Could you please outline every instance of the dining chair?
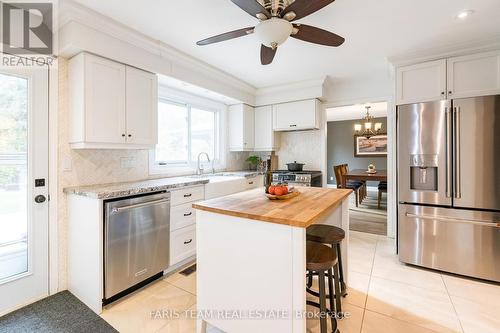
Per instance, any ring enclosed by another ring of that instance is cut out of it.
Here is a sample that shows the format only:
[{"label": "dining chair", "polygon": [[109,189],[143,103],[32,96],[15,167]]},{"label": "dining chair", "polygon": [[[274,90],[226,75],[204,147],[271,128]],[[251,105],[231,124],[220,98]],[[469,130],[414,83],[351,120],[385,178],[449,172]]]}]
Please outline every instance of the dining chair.
[{"label": "dining chair", "polygon": [[[337,165],[333,167],[337,185],[337,188],[343,188],[343,175],[344,175],[343,171],[344,165]],[[355,196],[355,201],[356,207],[358,207],[359,199],[359,191],[362,186],[362,184],[358,182],[356,182],[348,181],[345,188],[354,190]]]},{"label": "dining chair", "polygon": [[[351,180],[352,183],[358,183],[362,186],[361,187],[359,191],[359,204],[361,204],[363,200],[367,197],[367,190],[366,181],[360,180],[361,181],[357,181]],[[342,164],[342,175],[348,174],[349,170],[348,164]]]},{"label": "dining chair", "polygon": [[378,187],[378,200],[377,205],[378,209],[382,209],[381,208],[382,193],[387,193],[387,182],[383,181],[380,181]]}]

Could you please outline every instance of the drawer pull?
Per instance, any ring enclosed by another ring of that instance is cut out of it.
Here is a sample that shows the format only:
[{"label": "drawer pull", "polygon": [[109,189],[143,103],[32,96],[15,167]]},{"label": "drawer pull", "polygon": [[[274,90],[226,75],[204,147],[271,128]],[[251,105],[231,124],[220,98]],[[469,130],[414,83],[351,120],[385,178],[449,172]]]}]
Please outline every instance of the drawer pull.
[{"label": "drawer pull", "polygon": [[184,194],[184,197],[187,198],[192,196],[192,194],[190,193],[188,194]]},{"label": "drawer pull", "polygon": [[189,241],[184,241],[184,244],[188,244],[192,242],[192,239],[189,239]]},{"label": "drawer pull", "polygon": [[255,183],[252,181],[247,183],[250,185],[253,185]]},{"label": "drawer pull", "polygon": [[297,127],[297,125],[295,124],[291,124],[290,127]]},{"label": "drawer pull", "polygon": [[183,214],[185,217],[193,215],[192,214],[192,212],[188,213],[185,213]]}]

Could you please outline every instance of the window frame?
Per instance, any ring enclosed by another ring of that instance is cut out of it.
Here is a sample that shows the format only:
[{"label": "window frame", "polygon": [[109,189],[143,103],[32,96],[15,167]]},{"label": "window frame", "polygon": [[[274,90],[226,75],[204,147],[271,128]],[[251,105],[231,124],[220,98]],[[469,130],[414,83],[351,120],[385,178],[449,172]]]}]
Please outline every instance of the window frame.
[{"label": "window frame", "polygon": [[[197,168],[197,161],[192,158],[192,132],[191,119],[192,115],[191,111],[193,108],[214,113],[215,120],[214,137],[214,152],[215,158],[213,161],[214,169],[220,170],[225,168],[226,160],[224,154],[224,145],[226,137],[224,130],[223,132],[226,115],[225,113],[227,109],[226,105],[197,96],[165,87],[159,86],[158,104],[162,102],[180,106],[187,108],[188,120],[188,161],[176,161],[160,162],[156,161],[156,147],[149,151],[149,175],[168,174],[178,175],[193,174]],[[212,159],[210,164],[203,158],[203,168],[211,168]]]}]

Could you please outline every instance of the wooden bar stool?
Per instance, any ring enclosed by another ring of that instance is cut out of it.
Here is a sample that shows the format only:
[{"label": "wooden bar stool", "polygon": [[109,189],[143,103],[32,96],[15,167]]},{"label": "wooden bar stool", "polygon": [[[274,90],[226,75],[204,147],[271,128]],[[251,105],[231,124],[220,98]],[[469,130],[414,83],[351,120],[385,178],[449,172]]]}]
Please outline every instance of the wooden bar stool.
[{"label": "wooden bar stool", "polygon": [[[347,296],[347,288],[344,279],[341,251],[341,243],[345,236],[345,231],[339,227],[321,224],[313,224],[307,228],[306,233],[307,241],[311,241],[330,245],[334,251],[338,259],[338,263],[335,267],[335,283],[340,285],[340,293],[335,294],[337,312],[342,313],[341,306],[341,299],[336,295]],[[310,273],[308,283],[309,289],[312,284],[312,276]]]},{"label": "wooden bar stool", "polygon": [[[320,309],[320,333],[327,333],[327,315],[331,317],[332,333],[338,333],[337,323],[336,319],[334,299],[334,294],[340,294],[339,284],[335,284],[335,290],[334,292],[333,273],[333,267],[337,265],[338,262],[336,252],[329,247],[320,243],[307,241],[306,246],[306,268],[308,274],[317,273],[319,280],[319,293],[312,292],[309,288],[306,288],[307,292],[312,294],[319,298],[319,303],[307,300],[307,304],[316,307]],[[330,308],[329,310],[326,306],[326,299],[327,297],[325,285],[325,272],[328,277],[328,288]]]}]

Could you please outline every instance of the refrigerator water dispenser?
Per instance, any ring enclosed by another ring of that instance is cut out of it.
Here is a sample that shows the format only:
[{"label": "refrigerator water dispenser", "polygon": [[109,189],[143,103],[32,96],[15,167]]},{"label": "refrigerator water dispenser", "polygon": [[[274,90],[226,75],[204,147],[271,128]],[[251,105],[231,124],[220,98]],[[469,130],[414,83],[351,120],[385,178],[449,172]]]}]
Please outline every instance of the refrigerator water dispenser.
[{"label": "refrigerator water dispenser", "polygon": [[424,191],[438,191],[438,155],[411,155],[410,168],[410,186],[411,190]]}]

